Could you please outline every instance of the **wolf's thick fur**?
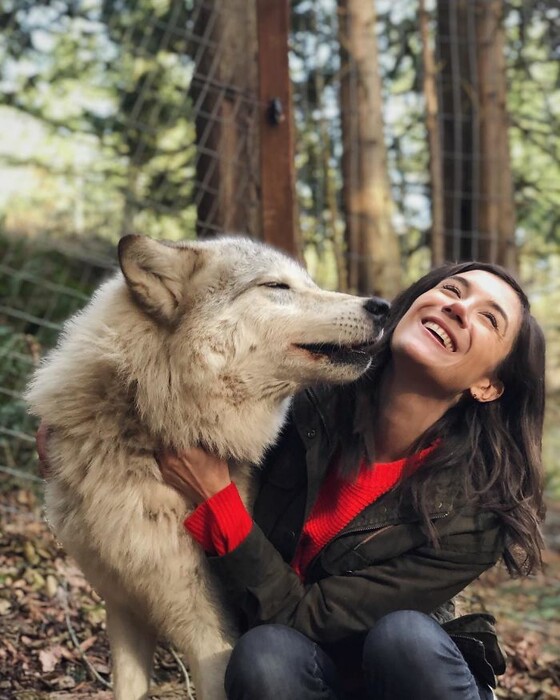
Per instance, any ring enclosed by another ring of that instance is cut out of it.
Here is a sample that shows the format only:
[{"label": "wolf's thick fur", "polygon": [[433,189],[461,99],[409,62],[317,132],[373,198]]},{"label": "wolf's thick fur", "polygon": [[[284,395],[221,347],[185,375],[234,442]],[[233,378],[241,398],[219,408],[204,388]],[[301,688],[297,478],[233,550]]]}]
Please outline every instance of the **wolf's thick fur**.
[{"label": "wolf's thick fur", "polygon": [[[181,520],[192,507],[163,482],[153,453],[157,449],[181,450],[199,444],[231,461],[233,476],[245,501],[250,502],[248,464],[257,464],[280,430],[292,393],[317,381],[341,382],[356,379],[368,366],[367,352],[352,345],[371,342],[377,329],[361,298],[320,290],[298,264],[274,250],[240,237],[171,245],[136,236],[122,238],[119,248],[121,272],[99,289],[90,304],[66,324],[61,341],[35,375],[27,395],[33,412],[50,425],[49,457],[52,473],[46,488],[46,514],[57,535],[106,602],[108,632],[113,656],[115,696],[120,700],[135,700],[146,697],[156,636],[165,635],[187,658],[201,700],[223,698],[223,673],[235,633],[214,581],[210,579],[200,547],[184,531]],[[324,344],[308,350],[299,344]]]}]

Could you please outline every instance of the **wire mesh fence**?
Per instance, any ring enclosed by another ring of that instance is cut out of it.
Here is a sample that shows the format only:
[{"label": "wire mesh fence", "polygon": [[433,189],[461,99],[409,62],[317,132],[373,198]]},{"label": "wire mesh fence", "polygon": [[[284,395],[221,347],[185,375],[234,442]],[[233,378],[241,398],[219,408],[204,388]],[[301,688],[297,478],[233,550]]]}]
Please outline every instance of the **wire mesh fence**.
[{"label": "wire mesh fence", "polygon": [[54,344],[63,321],[86,303],[96,285],[115,268],[114,244],[123,233],[138,231],[159,238],[180,239],[232,230],[259,235],[257,107],[255,3],[239,2],[124,2],[20,2],[4,5],[0,43],[2,91],[0,119],[3,125],[0,166],[4,192],[0,244],[0,464],[5,470],[32,469],[34,423],[26,413],[22,392],[41,355]]},{"label": "wire mesh fence", "polygon": [[21,469],[32,475],[35,461],[34,438],[36,423],[27,413],[23,393],[33,369],[38,366],[42,355],[55,344],[64,320],[84,305],[90,297],[92,290],[112,269],[109,257],[97,257],[71,247],[63,251],[57,248],[36,246],[23,239],[16,242],[4,240],[0,242],[0,442],[1,449],[0,467],[12,475]]},{"label": "wire mesh fence", "polygon": [[[54,342],[64,319],[85,304],[93,289],[115,268],[115,241],[130,230],[174,240],[232,230],[262,238],[262,194],[259,116],[267,105],[259,95],[258,4],[252,0],[163,0],[32,1],[5,2],[0,18],[0,212],[0,465],[7,470],[33,470],[33,424],[20,397],[32,369]],[[559,319],[558,162],[558,12],[547,2],[466,3],[455,0],[362,3],[369,14],[364,20],[351,14],[354,3],[331,0],[295,0],[291,4],[290,61],[296,141],[296,188],[302,253],[313,276],[324,286],[379,291],[369,284],[369,267],[391,293],[429,268],[438,235],[447,257],[483,255],[485,244],[514,246],[520,271],[548,333],[553,384],[560,387],[557,364]],[[363,44],[370,59],[375,48],[377,65],[362,67],[359,50]],[[517,220],[501,229],[505,216],[515,204]],[[425,84],[430,72],[425,49],[433,56],[432,86]],[[365,77],[377,81],[366,96],[362,93]],[[430,88],[435,96],[434,120],[429,120]],[[362,198],[354,196],[364,181],[371,183]],[[509,168],[510,193],[500,174]],[[430,165],[440,162],[440,185]],[[353,30],[375,27],[365,37]],[[371,248],[371,231],[382,243]],[[426,20],[427,40],[422,33],[422,15]]]}]

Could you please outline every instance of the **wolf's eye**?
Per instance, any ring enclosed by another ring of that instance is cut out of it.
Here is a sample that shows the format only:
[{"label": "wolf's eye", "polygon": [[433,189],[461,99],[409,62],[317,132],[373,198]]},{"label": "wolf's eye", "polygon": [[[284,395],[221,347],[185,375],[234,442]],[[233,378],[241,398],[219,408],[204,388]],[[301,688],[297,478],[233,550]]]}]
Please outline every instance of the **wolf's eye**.
[{"label": "wolf's eye", "polygon": [[277,289],[289,290],[291,288],[288,284],[280,282],[267,282],[260,285],[268,288]]}]

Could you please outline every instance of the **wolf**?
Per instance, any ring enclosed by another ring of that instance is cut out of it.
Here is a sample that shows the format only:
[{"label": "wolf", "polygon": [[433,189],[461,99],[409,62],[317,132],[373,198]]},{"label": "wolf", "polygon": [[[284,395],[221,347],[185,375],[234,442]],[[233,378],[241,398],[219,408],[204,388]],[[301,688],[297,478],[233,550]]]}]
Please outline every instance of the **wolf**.
[{"label": "wolf", "polygon": [[162,450],[180,451],[199,445],[230,461],[232,477],[249,508],[253,470],[278,436],[293,393],[318,382],[340,383],[355,380],[369,367],[371,346],[380,330],[379,306],[365,299],[319,289],[300,264],[276,250],[241,236],[174,244],[132,234],[121,239],[118,248],[120,271],[97,290],[88,306],[66,323],[58,346],[48,355],[32,379],[27,394],[31,412],[50,425],[49,451],[50,475],[46,484],[46,515],[56,535],[106,603],[108,633],[113,661],[114,694],[117,700],[136,700],[147,697],[154,649],[158,635],[166,638],[187,658],[199,700],[223,699],[223,677],[236,630],[216,582],[210,578],[201,549],[185,532],[181,521],[195,507],[163,482],[154,454]]}]

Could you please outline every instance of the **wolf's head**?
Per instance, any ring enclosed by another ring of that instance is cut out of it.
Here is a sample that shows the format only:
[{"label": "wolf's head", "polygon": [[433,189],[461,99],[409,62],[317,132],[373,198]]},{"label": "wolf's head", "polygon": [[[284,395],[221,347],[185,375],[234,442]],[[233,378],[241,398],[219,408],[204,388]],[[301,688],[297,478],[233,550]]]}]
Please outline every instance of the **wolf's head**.
[{"label": "wolf's head", "polygon": [[154,241],[146,237],[133,235],[122,238],[119,245],[120,265],[133,300],[159,327],[166,330],[177,361],[184,363],[184,372],[190,375],[194,366],[205,365],[216,384],[227,377],[227,384],[249,381],[256,384],[256,395],[276,390],[285,395],[315,381],[348,382],[358,378],[369,366],[368,348],[378,336],[383,318],[383,307],[363,298],[321,290],[298,263],[272,248],[242,237],[229,237],[211,241],[173,244]]},{"label": "wolf's head", "polygon": [[126,236],[119,244],[120,273],[100,287],[87,307],[67,321],[58,344],[35,373],[26,395],[32,412],[80,441],[99,441],[142,449],[149,454],[158,445],[180,450],[198,443],[225,457],[257,463],[268,446],[276,439],[292,394],[313,383],[353,381],[370,366],[369,345],[376,339],[384,313],[380,303],[319,289],[299,264],[272,248],[241,237],[174,244],[157,242],[141,236]]},{"label": "wolf's head", "polygon": [[[171,420],[169,413],[156,408],[154,401],[169,390],[166,408],[175,414],[180,411],[178,396],[182,396],[189,409],[183,422],[197,425],[208,443],[213,443],[212,434],[217,433],[224,437],[225,423],[235,431],[251,430],[258,435],[260,422],[256,416],[275,413],[277,417],[266,429],[263,421],[260,443],[269,443],[279,429],[288,397],[300,389],[318,382],[349,382],[359,377],[370,366],[369,348],[379,333],[384,309],[363,298],[320,290],[298,263],[272,248],[240,236],[175,244],[158,242],[142,236],[131,235],[123,238],[119,245],[119,259],[131,303],[135,327],[143,326],[145,343],[127,354],[136,366],[134,381],[138,391],[137,403],[146,419],[160,423]],[[138,364],[143,352],[151,368],[166,365],[165,386],[154,387],[153,373],[146,383]]]}]

